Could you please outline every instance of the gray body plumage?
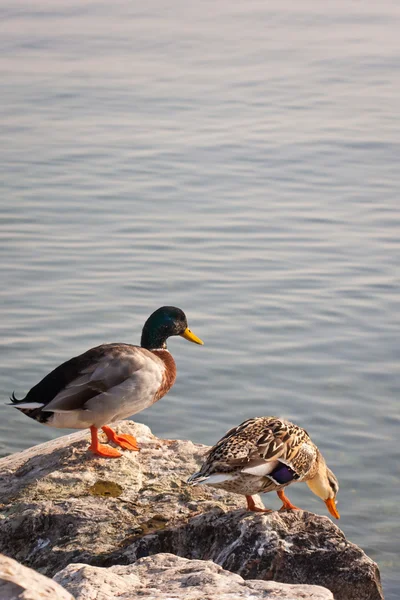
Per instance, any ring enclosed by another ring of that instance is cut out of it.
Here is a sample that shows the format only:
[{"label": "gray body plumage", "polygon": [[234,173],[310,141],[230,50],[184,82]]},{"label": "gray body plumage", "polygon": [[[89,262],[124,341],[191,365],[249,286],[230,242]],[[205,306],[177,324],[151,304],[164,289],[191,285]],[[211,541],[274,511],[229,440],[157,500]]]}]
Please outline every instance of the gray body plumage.
[{"label": "gray body plumage", "polygon": [[[29,416],[51,427],[84,429],[91,426],[100,427],[107,423],[111,423],[130,416],[143,410],[157,400],[157,393],[162,385],[166,369],[165,361],[153,352],[138,346],[117,343],[98,346],[60,365],[33,388],[23,400],[14,402],[14,406]],[[166,350],[159,350],[159,354],[170,353]]]}]

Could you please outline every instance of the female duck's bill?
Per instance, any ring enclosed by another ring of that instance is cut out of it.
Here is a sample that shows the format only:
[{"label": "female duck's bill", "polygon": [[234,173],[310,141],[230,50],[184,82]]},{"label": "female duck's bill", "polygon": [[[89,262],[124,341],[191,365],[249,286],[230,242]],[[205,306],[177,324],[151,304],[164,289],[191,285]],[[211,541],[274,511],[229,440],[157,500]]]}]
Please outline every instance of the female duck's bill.
[{"label": "female duck's bill", "polygon": [[164,396],[174,384],[176,376],[176,367],[174,359],[167,349],[167,339],[172,336],[180,336],[191,342],[202,345],[203,343],[188,327],[186,316],[180,308],[166,306],[158,309],[148,318],[143,328],[140,346],[120,343],[106,344],[93,348],[82,354],[73,358],[57,367],[29,391],[24,399],[18,400],[13,393],[11,398],[13,406],[33,419],[52,427],[79,429],[90,428],[92,439],[90,449],[97,455],[107,457],[117,457],[122,455],[114,448],[99,443],[97,429],[101,428],[109,440],[124,449],[139,450],[138,442],[133,436],[117,433],[107,425],[140,412]]}]

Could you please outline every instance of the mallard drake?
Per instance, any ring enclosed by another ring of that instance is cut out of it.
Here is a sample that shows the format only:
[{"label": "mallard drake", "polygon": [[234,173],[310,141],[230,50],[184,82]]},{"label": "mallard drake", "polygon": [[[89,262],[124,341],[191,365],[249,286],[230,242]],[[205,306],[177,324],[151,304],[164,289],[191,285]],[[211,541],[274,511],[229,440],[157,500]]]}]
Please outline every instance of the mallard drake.
[{"label": "mallard drake", "polygon": [[174,384],[176,377],[176,367],[174,359],[167,349],[166,340],[171,336],[180,336],[199,345],[204,344],[188,327],[186,316],[182,310],[175,307],[166,306],[158,309],[148,318],[143,327],[140,346],[121,343],[104,344],[91,349],[80,355],[65,362],[52,371],[30,390],[24,399],[18,400],[13,393],[11,398],[13,406],[28,416],[51,427],[79,429],[91,428],[91,441],[90,450],[99,456],[108,457],[118,457],[122,455],[117,449],[98,443],[98,428],[102,429],[109,440],[124,449],[139,450],[137,441],[132,435],[119,435],[107,425],[135,414],[150,406],[164,396]]},{"label": "mallard drake", "polygon": [[251,495],[276,491],[283,504],[280,510],[290,510],[297,509],[285,495],[284,488],[297,481],[305,481],[313,492],[324,501],[331,515],[340,519],[336,506],[336,498],[339,488],[338,482],[335,476],[327,466],[322,455],[305,430],[289,421],[275,417],[258,417],[247,420],[227,432],[224,437],[215,444],[208,453],[205,461],[200,470],[188,479],[190,485],[204,484],[246,496],[248,510],[259,512],[271,512],[270,510],[257,507]]}]

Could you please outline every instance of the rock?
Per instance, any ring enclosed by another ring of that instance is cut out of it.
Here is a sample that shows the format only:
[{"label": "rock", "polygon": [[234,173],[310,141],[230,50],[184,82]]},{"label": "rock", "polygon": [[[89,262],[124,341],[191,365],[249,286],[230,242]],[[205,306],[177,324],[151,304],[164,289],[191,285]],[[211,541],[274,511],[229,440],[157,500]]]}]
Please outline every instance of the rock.
[{"label": "rock", "polygon": [[64,436],[0,460],[0,551],[49,576],[72,562],[94,562],[100,566],[110,553],[149,533],[180,524],[198,512],[206,512],[217,505],[231,510],[244,505],[243,498],[205,487],[198,489],[185,485],[188,475],[196,469],[207,447],[187,441],[161,440],[153,436],[149,428],[144,425],[123,421],[116,427],[117,431],[134,434],[142,447],[140,453],[125,451],[120,459],[105,459],[88,452],[89,436],[87,431]]},{"label": "rock", "polygon": [[4,555],[0,555],[0,596],[1,600],[74,600],[73,596],[54,581],[20,564],[14,560]]},{"label": "rock", "polygon": [[87,451],[90,436],[82,432],[63,437],[0,460],[0,551],[50,576],[71,563],[85,563],[100,567],[130,564],[147,555],[167,552],[193,559],[211,560],[246,579],[262,579],[294,584],[322,585],[332,590],[337,600],[381,600],[382,596],[378,567],[358,547],[350,543],[328,517],[321,517],[302,511],[265,514],[248,513],[244,510],[245,498],[206,486],[190,487],[185,484],[188,475],[195,472],[208,447],[181,440],[161,440],[153,436],[146,426],[125,421],[116,426],[119,432],[131,433],[137,437],[142,447],[140,454],[126,451],[121,459],[107,459],[96,457]]},{"label": "rock", "polygon": [[181,527],[169,528],[154,535],[142,537],[123,550],[113,554],[105,564],[129,564],[141,557],[164,552],[170,552],[193,559],[211,560],[225,569],[239,574],[245,579],[263,579],[295,584],[304,583],[320,585],[331,590],[336,600],[379,600],[383,598],[377,565],[359,548],[346,540],[343,533],[328,517],[320,516],[304,511],[300,511],[266,514],[253,514],[243,511],[225,513],[220,509],[197,516]]},{"label": "rock", "polygon": [[302,585],[291,585],[279,583],[250,580],[246,581],[241,577],[223,569],[210,561],[190,560],[170,554],[157,554],[157,555],[140,559],[134,565],[102,568],[78,564],[71,564],[56,575],[55,580],[72,593],[77,600],[131,600],[135,597],[144,597],[148,600],[156,600],[181,598],[187,600],[204,600],[211,597],[220,600],[260,599],[303,600],[334,600],[331,592],[318,586]]}]

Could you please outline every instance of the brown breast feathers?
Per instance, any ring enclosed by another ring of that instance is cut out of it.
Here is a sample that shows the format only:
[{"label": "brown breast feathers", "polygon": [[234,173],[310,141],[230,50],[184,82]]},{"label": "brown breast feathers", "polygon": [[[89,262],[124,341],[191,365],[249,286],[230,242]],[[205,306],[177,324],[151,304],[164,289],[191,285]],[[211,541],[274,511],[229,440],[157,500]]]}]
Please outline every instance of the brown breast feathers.
[{"label": "brown breast feathers", "polygon": [[152,353],[162,359],[165,364],[165,370],[163,376],[163,380],[160,387],[156,393],[154,398],[154,402],[158,401],[161,398],[168,392],[173,385],[175,381],[176,377],[176,365],[174,360],[172,356],[169,351],[165,350],[153,350]]}]

